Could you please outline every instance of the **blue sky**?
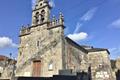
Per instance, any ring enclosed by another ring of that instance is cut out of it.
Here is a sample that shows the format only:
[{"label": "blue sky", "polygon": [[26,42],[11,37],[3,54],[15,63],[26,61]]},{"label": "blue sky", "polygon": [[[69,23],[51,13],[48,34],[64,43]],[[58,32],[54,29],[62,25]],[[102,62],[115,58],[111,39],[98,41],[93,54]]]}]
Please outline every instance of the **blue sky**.
[{"label": "blue sky", "polygon": [[[65,35],[68,36],[75,41],[80,44],[90,45],[95,47],[104,48],[108,48],[111,53],[111,58],[118,58],[116,57],[120,56],[120,0],[52,0],[51,2],[53,6],[54,5],[52,10],[51,11],[52,17],[52,15],[56,15],[57,18],[58,17],[60,11],[63,12],[65,20],[65,24],[66,28],[65,31]],[[32,5],[32,1],[30,0],[0,0],[0,54],[2,55],[6,55],[8,56],[10,52],[11,54],[12,52],[13,56],[17,56],[17,52],[18,52],[17,46],[19,43],[19,36],[18,38],[20,27],[23,25],[31,24]]]}]

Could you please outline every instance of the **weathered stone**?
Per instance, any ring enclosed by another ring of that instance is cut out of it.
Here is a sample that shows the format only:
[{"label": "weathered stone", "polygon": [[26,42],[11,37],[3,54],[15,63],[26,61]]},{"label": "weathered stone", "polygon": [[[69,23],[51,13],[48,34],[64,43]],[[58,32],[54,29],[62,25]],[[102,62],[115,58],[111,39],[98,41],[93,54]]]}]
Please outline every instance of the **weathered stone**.
[{"label": "weathered stone", "polygon": [[120,59],[119,57],[116,61],[116,68],[120,70]]},{"label": "weathered stone", "polygon": [[11,79],[12,75],[13,77],[13,72],[15,68],[14,66],[15,66],[16,61],[7,57],[3,56],[0,55],[0,79]]},{"label": "weathered stone", "polygon": [[[64,19],[63,14],[60,13],[59,19],[57,20],[54,15],[53,20],[50,20],[50,8],[48,3],[43,0],[41,0],[36,3],[37,5],[33,11],[32,14],[32,25],[28,27],[23,27],[20,32],[20,41],[18,57],[17,63],[16,76],[28,76],[47,77],[51,77],[51,76],[59,74],[59,71],[62,70],[72,70],[71,76],[77,74],[77,72],[84,72],[89,74],[90,75],[91,75],[92,80],[101,80],[105,79],[114,80],[113,77],[111,65],[109,57],[109,51],[106,49],[96,48],[89,46],[85,46],[79,45],[75,42],[73,41],[69,38],[64,36]],[[38,5],[41,4],[43,5]]]}]

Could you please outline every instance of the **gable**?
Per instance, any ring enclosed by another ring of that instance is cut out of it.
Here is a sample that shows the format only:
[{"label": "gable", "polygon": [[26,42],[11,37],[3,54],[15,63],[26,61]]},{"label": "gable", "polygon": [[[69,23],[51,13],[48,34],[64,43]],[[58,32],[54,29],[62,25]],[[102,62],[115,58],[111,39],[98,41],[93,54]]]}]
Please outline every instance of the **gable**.
[{"label": "gable", "polygon": [[88,53],[88,51],[78,44],[69,38],[67,37],[65,37],[65,39],[67,42],[68,43],[78,49],[86,53]]}]

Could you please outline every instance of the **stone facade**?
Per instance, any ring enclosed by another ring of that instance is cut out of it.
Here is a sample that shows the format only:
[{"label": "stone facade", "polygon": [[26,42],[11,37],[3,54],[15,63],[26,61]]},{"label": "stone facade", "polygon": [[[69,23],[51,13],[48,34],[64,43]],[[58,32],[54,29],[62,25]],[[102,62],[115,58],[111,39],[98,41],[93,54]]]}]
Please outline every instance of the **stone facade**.
[{"label": "stone facade", "polygon": [[59,18],[60,19],[56,19],[53,15],[53,17],[54,18],[50,19],[50,11],[51,7],[49,5],[47,0],[37,0],[36,6],[32,13],[32,24],[27,26],[23,26],[21,30],[20,31],[20,36],[19,34],[20,41],[18,57],[17,62],[16,77],[22,76],[35,77],[51,77],[54,75],[58,75],[60,70],[72,70],[72,74],[74,75],[78,72],[84,72],[88,73],[89,71],[89,67],[91,70],[92,80],[104,80],[102,79],[109,80],[114,80],[112,74],[112,70],[110,61],[109,56],[109,52],[107,49],[95,48],[88,46],[78,45],[78,44],[67,37],[64,36],[64,18],[62,13],[60,13]]},{"label": "stone facade", "polygon": [[5,56],[0,56],[0,79],[11,79],[11,78],[13,74],[13,67],[16,62],[16,61],[9,58]]},{"label": "stone facade", "polygon": [[116,60],[116,68],[120,70],[120,58],[119,58],[117,59]]},{"label": "stone facade", "polygon": [[115,59],[117,60],[111,60],[111,65],[112,63],[111,67],[112,65],[112,70],[114,78],[117,80],[119,80],[120,78],[120,58]]},{"label": "stone facade", "polygon": [[89,63],[91,66],[92,79],[95,80],[105,80],[103,79],[108,80],[113,80],[112,70],[110,61],[109,57],[109,53],[105,50],[101,51],[103,50],[99,51],[97,51],[93,52],[95,51],[90,51],[88,54]]},{"label": "stone facade", "polygon": [[82,47],[67,37],[65,39],[66,43],[65,41],[65,56],[64,54],[66,61],[66,65],[65,63],[66,67],[65,69],[72,69],[74,73],[75,72],[80,72],[85,71],[83,72],[88,72],[88,66],[89,68],[88,64],[88,60],[87,55],[88,52]]},{"label": "stone facade", "polygon": [[[41,61],[41,67],[40,76],[48,77],[59,73],[58,71],[64,69],[74,69],[74,71],[80,71],[81,63],[82,62],[87,62],[86,60],[88,59],[86,58],[85,57],[86,61],[82,60],[85,56],[86,57],[87,51],[85,50],[81,50],[80,51],[81,47],[71,40],[67,38],[64,37],[64,18],[61,12],[58,21],[54,16],[52,20],[49,19],[50,15],[50,7],[48,3],[49,2],[43,1],[45,0],[41,1],[38,0],[37,4],[36,2],[36,7],[33,11],[32,21],[32,25],[27,27],[23,27],[20,32],[20,41],[18,58],[16,74],[16,76],[34,76],[33,73],[34,68],[33,70],[34,61],[39,60]],[[49,64],[51,68],[52,66],[52,70],[49,70]],[[82,65],[84,65],[83,63]],[[53,64],[50,64],[51,63]]]},{"label": "stone facade", "polygon": [[[33,10],[33,18],[32,25],[28,27],[23,27],[21,31],[20,32],[20,42],[18,58],[17,68],[16,72],[16,76],[34,76],[33,70],[34,63],[32,62],[39,60],[40,60],[41,64],[40,62],[41,69],[40,70],[40,75],[38,76],[43,76],[45,77],[52,76],[52,74],[58,74],[58,71],[61,69],[63,69],[62,56],[63,50],[62,48],[64,44],[63,43],[63,38],[64,30],[63,32],[64,27],[63,22],[63,17],[61,13],[60,16],[59,20],[56,20],[54,17],[53,19],[50,23],[49,18],[50,14],[50,8],[48,2],[47,2],[43,0],[42,1],[38,1],[38,4],[37,2],[35,10]],[[48,70],[49,66],[52,67],[52,70]],[[53,66],[54,64],[54,68]]]}]

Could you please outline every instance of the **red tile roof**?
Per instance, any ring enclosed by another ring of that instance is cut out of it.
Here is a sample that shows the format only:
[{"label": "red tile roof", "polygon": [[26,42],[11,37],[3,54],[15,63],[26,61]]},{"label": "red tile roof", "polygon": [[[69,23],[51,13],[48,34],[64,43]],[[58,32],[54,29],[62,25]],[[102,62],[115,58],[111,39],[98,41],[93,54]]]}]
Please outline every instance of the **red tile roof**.
[{"label": "red tile roof", "polygon": [[1,55],[0,56],[0,61],[4,61],[4,60],[8,59],[8,57]]}]

